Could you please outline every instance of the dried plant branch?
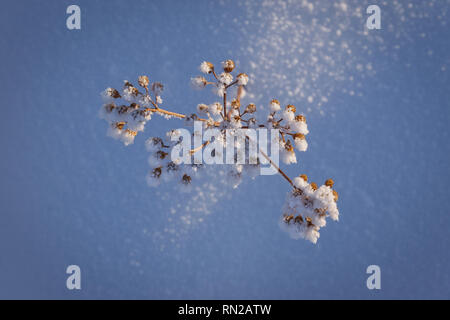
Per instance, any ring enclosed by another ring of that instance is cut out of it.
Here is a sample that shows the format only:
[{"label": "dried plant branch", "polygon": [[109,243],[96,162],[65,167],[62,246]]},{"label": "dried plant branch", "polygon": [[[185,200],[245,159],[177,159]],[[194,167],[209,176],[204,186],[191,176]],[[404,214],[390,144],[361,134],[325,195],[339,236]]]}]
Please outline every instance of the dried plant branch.
[{"label": "dried plant branch", "polygon": [[[297,163],[294,147],[299,151],[306,151],[307,147],[306,136],[309,132],[304,114],[296,114],[296,107],[289,104],[282,111],[279,101],[274,98],[269,105],[270,112],[265,122],[258,122],[254,116],[257,110],[256,104],[241,105],[249,78],[245,73],[239,73],[234,80],[231,73],[235,67],[233,60],[227,60],[222,63],[223,73],[217,74],[213,64],[209,62],[202,62],[200,69],[204,74],[211,74],[215,81],[209,81],[203,76],[192,77],[192,83],[199,88],[212,87],[217,95],[223,99],[222,103],[217,102],[210,105],[199,104],[196,110],[207,117],[200,117],[195,114],[187,115],[159,107],[163,102],[161,96],[163,85],[157,81],[150,84],[148,76],[139,76],[138,85],[143,88],[143,92],[126,80],[122,92],[112,88],[106,89],[103,95],[108,102],[102,106],[100,116],[109,123],[108,135],[123,141],[125,145],[132,144],[138,132],[143,132],[146,123],[156,114],[169,118],[183,119],[187,121],[201,121],[206,128],[219,128],[220,136],[217,142],[226,144],[227,130],[248,129],[256,128],[277,129],[279,133],[271,143],[275,143],[281,154],[282,161],[286,164]],[[320,188],[313,182],[309,183],[306,175],[301,175],[292,179],[285,173],[275,161],[260,148],[256,163],[250,162],[244,165],[234,164],[228,176],[234,187],[238,185],[242,177],[242,170],[251,170],[258,169],[261,163],[260,156],[266,160],[292,187],[285,204],[281,221],[283,226],[293,238],[304,238],[316,244],[319,234],[319,229],[325,226],[325,219],[329,217],[334,220],[338,220],[339,214],[337,207],[338,193],[333,189],[334,181],[329,178]],[[180,143],[179,129],[168,131],[166,143],[162,138],[154,137],[147,140],[146,145],[151,154],[149,161],[153,167],[147,176],[148,183],[152,186],[158,185],[163,177],[178,177],[183,186],[189,186],[199,167],[197,164],[184,164],[172,161],[167,151]],[[193,156],[210,145],[212,140],[208,140],[193,149],[189,149],[189,155]],[[247,150],[250,144],[256,143],[249,135],[245,134],[245,144],[238,147]],[[228,88],[237,85],[235,100],[230,98]],[[125,100],[126,104],[115,104],[121,99]],[[190,170],[183,170],[190,166]]]}]

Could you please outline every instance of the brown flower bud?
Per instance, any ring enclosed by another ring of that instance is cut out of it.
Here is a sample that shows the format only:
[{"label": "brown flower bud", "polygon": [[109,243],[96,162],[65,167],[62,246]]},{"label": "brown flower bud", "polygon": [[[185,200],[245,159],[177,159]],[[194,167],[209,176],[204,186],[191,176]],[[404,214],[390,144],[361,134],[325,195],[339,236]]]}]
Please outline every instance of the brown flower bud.
[{"label": "brown flower bud", "polygon": [[197,109],[200,112],[207,113],[208,111],[208,106],[205,104],[198,104]]},{"label": "brown flower bud", "polygon": [[118,112],[119,114],[123,114],[127,112],[128,110],[128,106],[124,105],[121,105],[119,108]]},{"label": "brown flower bud", "polygon": [[293,105],[287,105],[286,108],[286,110],[290,111],[295,113],[296,111],[296,107]]},{"label": "brown flower bud", "polygon": [[279,106],[280,102],[276,99],[272,99],[271,102],[272,103],[278,104]]},{"label": "brown flower bud", "polygon": [[182,178],[182,183],[186,185],[190,184],[192,180],[192,179],[189,175],[185,174],[184,174]]},{"label": "brown flower bud", "polygon": [[160,159],[165,159],[165,157],[169,154],[161,150],[160,150],[156,152],[157,157]]},{"label": "brown flower bud", "polygon": [[304,221],[301,215],[297,215],[299,216],[295,217],[294,222],[301,224],[304,222]]},{"label": "brown flower bud", "polygon": [[338,192],[334,190],[333,191],[334,201],[337,202],[339,197]]},{"label": "brown flower bud", "polygon": [[158,146],[158,148],[161,148],[164,144],[162,139],[158,137],[153,137],[152,139],[151,137],[151,142],[154,146]]},{"label": "brown flower bud", "polygon": [[118,92],[119,91],[113,88],[110,88],[108,94],[109,92],[109,94],[112,98],[116,99],[121,97],[120,93]]},{"label": "brown flower bud", "polygon": [[301,177],[299,178],[302,178],[306,183],[308,180],[308,179],[307,175],[303,174],[299,176]]},{"label": "brown flower bud", "polygon": [[288,140],[285,145],[285,149],[289,152],[294,152],[294,149],[290,140]]},{"label": "brown flower bud", "polygon": [[236,80],[238,81],[238,85],[243,86],[247,85],[249,79],[248,75],[244,73],[241,73],[237,75]]},{"label": "brown flower bud", "polygon": [[122,130],[124,127],[126,123],[124,122],[116,122],[115,125],[116,128],[120,130]]},{"label": "brown flower bud", "polygon": [[177,171],[178,169],[178,165],[176,164],[172,161],[170,161],[167,165],[167,171],[169,172],[173,171]]},{"label": "brown flower bud", "polygon": [[140,106],[136,103],[132,102],[134,103],[132,103],[129,105],[129,109],[134,110],[136,110],[140,108]]},{"label": "brown flower bud", "polygon": [[161,94],[164,88],[164,85],[162,83],[158,82],[153,82],[151,88],[152,86],[152,90],[155,94],[159,95]]},{"label": "brown flower bud", "polygon": [[292,219],[294,219],[294,216],[292,214],[290,215],[285,214],[284,217],[284,221],[289,224]]},{"label": "brown flower bud", "polygon": [[317,184],[314,182],[313,181],[310,185],[313,190],[316,191],[318,188]]},{"label": "brown flower bud", "polygon": [[231,103],[231,107],[235,109],[238,109],[240,106],[240,101],[236,99],[233,99]]},{"label": "brown flower bud", "polygon": [[158,168],[154,168],[152,171],[153,178],[154,177],[159,178],[161,176],[162,172],[161,167],[156,167]]},{"label": "brown flower bud", "polygon": [[223,70],[227,73],[228,73],[232,72],[235,67],[235,64],[233,60],[227,60],[223,62]]},{"label": "brown flower bud", "polygon": [[213,72],[214,68],[214,65],[210,62],[205,62],[207,61],[203,62],[201,66],[200,65],[200,70],[205,73],[209,73]]},{"label": "brown flower bud", "polygon": [[113,111],[113,110],[116,106],[112,103],[108,104],[107,104],[104,106],[106,111],[109,113]]},{"label": "brown flower bud", "polygon": [[245,112],[249,113],[253,113],[256,112],[256,108],[255,104],[252,103],[248,105],[247,106],[245,110]]},{"label": "brown flower bud", "polygon": [[139,90],[135,87],[128,81],[124,81],[124,88],[128,88],[127,89],[131,95],[137,96],[139,94]]},{"label": "brown flower bud", "polygon": [[137,134],[137,131],[129,130],[131,129],[126,129],[126,132],[131,135],[134,136],[138,135]]},{"label": "brown flower bud", "polygon": [[299,133],[295,133],[294,135],[294,139],[298,139],[305,140],[305,136],[303,134]]},{"label": "brown flower bud", "polygon": [[306,118],[302,115],[297,115],[295,118],[296,121],[299,122],[306,122]]},{"label": "brown flower bud", "polygon": [[142,75],[144,76],[139,76],[138,81],[139,85],[144,88],[146,88],[149,84],[149,80],[148,76]]},{"label": "brown flower bud", "polygon": [[300,189],[296,188],[294,188],[292,194],[294,197],[298,197],[302,195],[303,193],[304,192]]},{"label": "brown flower bud", "polygon": [[325,182],[325,185],[331,188],[333,187],[334,183],[335,182],[331,179],[327,179]]}]

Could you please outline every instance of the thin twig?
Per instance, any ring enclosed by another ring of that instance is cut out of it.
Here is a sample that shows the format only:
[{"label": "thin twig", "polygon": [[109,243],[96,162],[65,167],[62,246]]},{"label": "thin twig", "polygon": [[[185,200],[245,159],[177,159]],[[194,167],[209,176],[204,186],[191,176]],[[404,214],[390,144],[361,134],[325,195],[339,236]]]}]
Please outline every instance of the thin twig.
[{"label": "thin twig", "polygon": [[194,149],[190,150],[190,153],[191,155],[202,149],[210,143],[210,141],[207,141],[205,142],[200,146]]},{"label": "thin twig", "polygon": [[224,103],[224,114],[225,120],[228,120],[228,116],[226,110],[227,110],[226,105],[226,90],[225,88],[224,94],[223,98],[224,97],[223,101],[224,99],[223,105]]},{"label": "thin twig", "polygon": [[291,179],[269,158],[262,150],[259,150],[263,157],[267,159],[271,165],[275,167],[280,174],[289,182],[292,187],[296,188],[296,187],[293,183]]}]

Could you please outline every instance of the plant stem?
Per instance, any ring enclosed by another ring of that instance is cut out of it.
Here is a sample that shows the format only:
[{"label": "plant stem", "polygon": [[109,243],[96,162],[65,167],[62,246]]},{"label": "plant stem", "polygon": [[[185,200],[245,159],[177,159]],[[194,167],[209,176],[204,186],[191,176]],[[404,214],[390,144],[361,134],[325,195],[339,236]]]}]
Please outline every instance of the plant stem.
[{"label": "plant stem", "polygon": [[[293,182],[281,168],[272,161],[268,155],[261,150],[258,150],[261,154],[277,171],[292,187],[296,189],[296,187]],[[162,109],[158,107],[154,109],[148,109],[148,110],[173,116],[174,116],[181,119],[188,117],[186,115]],[[199,147],[190,151],[191,153],[192,154],[196,152],[204,147],[210,143],[210,141],[208,141],[204,143]],[[198,118],[199,121],[206,121],[208,120],[204,119]],[[217,127],[220,124],[217,122],[214,123]],[[251,139],[248,137],[247,135],[247,139]]]},{"label": "plant stem", "polygon": [[226,103],[226,99],[227,101],[226,94],[226,90],[225,88],[224,95],[224,100],[223,98],[224,103],[223,101],[224,107],[223,105],[224,109],[224,116],[226,121],[228,120],[228,116],[226,110],[227,112]]},{"label": "plant stem", "polygon": [[200,150],[206,146],[211,142],[209,141],[204,142],[201,146],[200,146],[194,149],[190,150],[190,153],[191,155],[195,153]]},{"label": "plant stem", "polygon": [[264,156],[263,157],[267,159],[271,165],[275,167],[282,177],[286,179],[293,188],[296,188],[292,181],[287,175],[287,174],[282,171],[268,156],[261,150],[260,149],[260,153]]}]

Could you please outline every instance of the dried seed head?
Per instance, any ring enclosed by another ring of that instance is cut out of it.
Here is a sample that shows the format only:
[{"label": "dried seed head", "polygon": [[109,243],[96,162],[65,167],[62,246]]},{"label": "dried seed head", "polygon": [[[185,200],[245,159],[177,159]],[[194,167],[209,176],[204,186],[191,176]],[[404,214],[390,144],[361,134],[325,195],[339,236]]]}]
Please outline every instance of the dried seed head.
[{"label": "dried seed head", "polygon": [[161,167],[156,167],[158,168],[154,168],[152,171],[152,176],[156,178],[159,178],[161,176],[162,172]]},{"label": "dried seed head", "polygon": [[197,109],[199,112],[206,113],[208,112],[208,106],[205,104],[198,104],[197,107]]},{"label": "dried seed head", "polygon": [[106,92],[106,95],[115,99],[120,98],[121,96],[117,89],[111,88],[107,88],[105,92]]},{"label": "dried seed head", "polygon": [[214,65],[212,63],[204,61],[200,66],[200,68],[199,68],[201,72],[207,74],[211,73],[214,69]]},{"label": "dried seed head", "polygon": [[196,114],[192,114],[188,116],[185,119],[186,123],[191,124],[193,124],[193,122],[198,120],[198,116]]},{"label": "dried seed head", "polygon": [[292,219],[294,219],[294,216],[291,214],[292,215],[284,214],[284,222],[288,224],[289,224]]},{"label": "dried seed head", "polygon": [[124,90],[127,94],[131,95],[136,96],[139,94],[139,90],[130,83],[129,81],[125,80],[124,83]]},{"label": "dried seed head", "polygon": [[137,95],[138,97],[139,91],[136,87],[135,87],[131,85],[132,86],[125,86],[128,93],[129,94],[136,97]]},{"label": "dried seed head", "polygon": [[287,105],[286,108],[286,110],[290,111],[294,113],[296,112],[296,107],[293,105]]},{"label": "dried seed head", "polygon": [[167,165],[167,171],[169,172],[173,171],[177,171],[178,169],[178,165],[176,164],[172,161],[170,161]]},{"label": "dried seed head", "polygon": [[203,89],[207,84],[207,79],[202,76],[196,76],[198,77],[191,78],[191,84],[192,84],[194,88]]},{"label": "dried seed head", "polygon": [[312,219],[310,217],[306,217],[306,219],[305,219],[307,223],[308,227],[311,227],[315,225],[312,223]]},{"label": "dried seed head", "polygon": [[299,216],[295,217],[294,222],[297,223],[302,224],[304,221],[301,215],[297,215]]},{"label": "dried seed head", "polygon": [[206,127],[207,128],[214,128],[216,123],[216,121],[214,119],[210,118],[208,118],[204,123],[204,124]]},{"label": "dried seed head", "polygon": [[231,107],[234,109],[239,109],[240,105],[240,101],[236,99],[233,99],[231,103]]},{"label": "dried seed head", "polygon": [[314,182],[313,181],[310,185],[313,190],[316,191],[318,188],[317,184]]},{"label": "dried seed head", "polygon": [[164,88],[163,84],[159,82],[155,82],[153,83],[152,84],[152,88],[151,88],[153,92],[157,95],[160,95],[162,92]]},{"label": "dried seed head", "polygon": [[295,118],[296,121],[299,122],[306,122],[306,118],[302,115],[297,115]]},{"label": "dried seed head", "polygon": [[182,178],[182,183],[186,185],[190,184],[192,180],[192,179],[189,175],[185,174],[184,174]]},{"label": "dried seed head", "polygon": [[227,73],[228,73],[232,72],[235,67],[235,64],[233,60],[227,60],[222,63],[223,70]]},{"label": "dried seed head", "polygon": [[338,192],[334,190],[333,191],[334,201],[337,202],[339,197]]},{"label": "dried seed head", "polygon": [[126,113],[128,110],[128,106],[122,105],[119,107],[118,113],[121,114]]},{"label": "dried seed head", "polygon": [[163,140],[161,138],[157,137],[151,137],[153,138],[149,138],[146,143],[146,146],[149,152],[150,151],[157,149],[162,148],[163,144]]},{"label": "dried seed head", "polygon": [[325,185],[331,188],[333,187],[334,183],[335,182],[331,179],[327,179],[325,182]]},{"label": "dried seed head", "polygon": [[295,133],[294,135],[294,139],[296,139],[305,140],[305,136],[303,134],[299,133]]},{"label": "dried seed head", "polygon": [[275,112],[279,111],[281,107],[279,101],[276,99],[272,99],[274,100],[271,100],[269,107],[271,112]]},{"label": "dried seed head", "polygon": [[136,110],[140,108],[140,106],[136,103],[132,103],[129,105],[129,109],[134,110]]},{"label": "dried seed head", "polygon": [[138,81],[138,82],[141,87],[147,88],[149,84],[149,80],[148,76],[144,75],[143,76],[139,76]]},{"label": "dried seed head", "polygon": [[238,85],[243,85],[243,86],[247,85],[247,84],[249,80],[249,79],[248,75],[244,73],[239,73],[241,74],[238,74],[236,78],[238,81]]},{"label": "dried seed head", "polygon": [[302,178],[306,183],[308,180],[308,179],[307,175],[303,174],[299,176],[301,177],[299,178]]},{"label": "dried seed head", "polygon": [[294,197],[298,197],[302,195],[303,193],[304,192],[300,189],[295,187],[292,192],[292,194]]},{"label": "dried seed head", "polygon": [[252,103],[248,105],[247,106],[245,110],[245,112],[249,113],[253,113],[256,112],[256,105]]},{"label": "dried seed head", "polygon": [[276,99],[272,99],[270,103],[272,104],[276,104],[280,105],[280,102]]},{"label": "dried seed head", "polygon": [[209,109],[212,113],[217,115],[221,113],[222,109],[222,104],[218,102],[214,102],[216,103],[211,104],[209,108],[211,109]]},{"label": "dried seed head", "polygon": [[137,131],[132,130],[128,129],[126,129],[126,133],[132,135],[132,136],[136,136],[137,135]]},{"label": "dried seed head", "polygon": [[294,149],[290,140],[288,140],[285,145],[285,149],[289,152],[294,152]]},{"label": "dried seed head", "polygon": [[108,104],[107,103],[104,107],[106,111],[107,112],[109,113],[113,111],[113,110],[116,106],[112,103]]},{"label": "dried seed head", "polygon": [[156,152],[157,158],[161,159],[161,160],[165,159],[168,154],[168,153],[165,152],[161,150],[160,150]]},{"label": "dried seed head", "polygon": [[127,122],[116,122],[115,125],[116,128],[120,130],[122,130],[124,127],[126,123]]},{"label": "dried seed head", "polygon": [[[219,80],[223,87],[229,85],[233,82],[233,75],[232,77],[231,73],[222,72],[220,75],[218,75]],[[225,89],[224,87],[223,89]]]}]

